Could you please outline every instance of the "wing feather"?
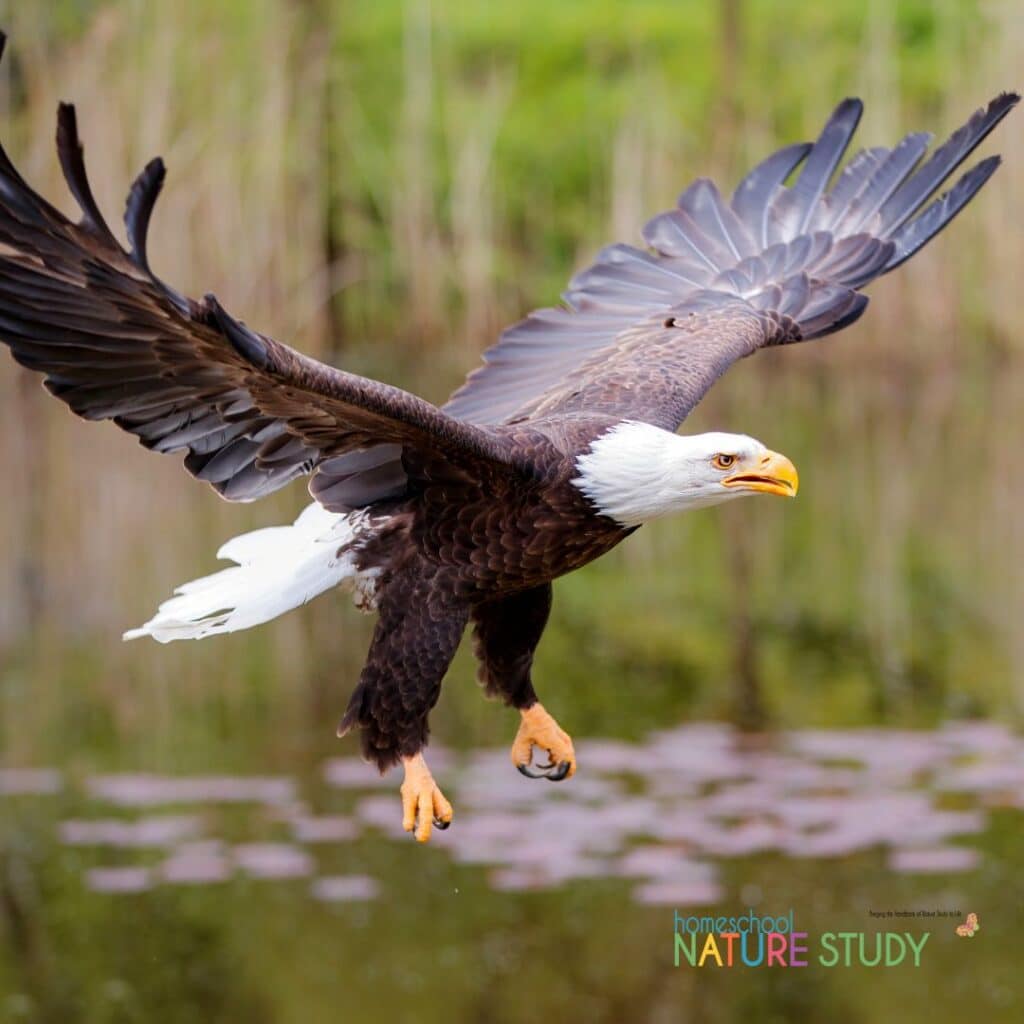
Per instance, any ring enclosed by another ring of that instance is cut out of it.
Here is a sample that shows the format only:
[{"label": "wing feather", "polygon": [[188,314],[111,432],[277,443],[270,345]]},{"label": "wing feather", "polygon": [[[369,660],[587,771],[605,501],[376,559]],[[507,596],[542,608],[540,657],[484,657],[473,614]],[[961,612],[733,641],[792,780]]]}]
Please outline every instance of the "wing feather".
[{"label": "wing feather", "polygon": [[[469,473],[482,462],[512,470],[512,454],[500,434],[458,420],[429,403],[398,388],[332,368],[257,333],[229,315],[211,295],[198,302],[183,297],[152,274],[147,257],[147,226],[166,171],[161,160],[151,161],[131,185],[124,216],[131,249],[123,250],[101,214],[89,184],[73,106],[61,104],[58,111],[57,148],[64,175],[82,214],[74,224],[28,186],[0,146],[0,339],[19,363],[44,375],[47,389],[85,419],[111,419],[155,452],[185,452],[185,468],[230,500],[253,500],[315,470],[321,462],[375,447],[389,453],[389,469],[376,468],[391,495],[398,480],[406,481],[405,455],[417,453],[416,465],[455,465]],[[375,500],[372,481],[364,480],[359,494],[367,501]]]},{"label": "wing feather", "polygon": [[897,189],[879,210],[878,231],[888,234],[896,230],[914,214],[970,154],[1019,100],[1018,94],[1008,93],[999,96],[986,107],[975,112],[965,125],[955,131],[946,142],[935,151],[923,167]]},{"label": "wing feather", "polygon": [[731,205],[738,218],[749,227],[757,244],[764,249],[769,243],[767,232],[767,214],[785,180],[806,157],[813,146],[809,143],[799,143],[787,146],[774,153],[759,164],[740,182],[732,196]]},{"label": "wing feather", "polygon": [[[729,307],[728,323],[760,324],[763,344],[810,339],[833,333],[859,317],[867,303],[857,290],[902,263],[950,222],[991,176],[999,160],[990,157],[965,174],[949,191],[922,210],[926,202],[1020,99],[1008,92],[978,111],[919,167],[932,136],[923,132],[908,135],[894,147],[863,150],[835,175],[861,116],[860,100],[841,102],[814,143],[790,145],[771,155],[745,176],[726,205],[712,181],[700,179],[682,193],[675,208],[652,218],[641,232],[651,252],[617,244],[602,250],[594,264],[574,277],[564,298],[569,309],[539,311],[507,330],[445,407],[450,414],[481,424],[513,422],[580,407],[580,371],[588,378],[617,374],[617,388],[582,388],[599,412],[668,422],[664,409],[691,409],[717,375],[718,356],[707,356],[707,367],[697,365],[705,349],[687,341],[688,333],[664,327]],[[627,375],[644,375],[644,359],[671,366],[689,399],[680,406],[670,386],[656,399]],[[724,321],[715,321],[714,334],[721,339]],[[791,188],[783,182],[800,167]]]},{"label": "wing feather", "polygon": [[704,178],[697,181],[681,194],[678,201],[679,209],[688,214],[705,236],[715,242],[720,253],[737,261],[756,253],[759,248],[748,228],[729,206],[724,203],[716,185],[711,180]]},{"label": "wing feather", "polygon": [[769,227],[769,241],[787,241],[802,234],[806,229],[818,204],[858,125],[863,109],[862,101],[855,99],[845,99],[835,110],[808,154],[801,171],[793,186],[779,195],[773,204]]},{"label": "wing feather", "polygon": [[843,205],[836,205],[833,229],[840,235],[860,231],[864,225],[891,196],[918,164],[926,151],[932,137],[930,133],[917,133],[906,136],[881,162],[870,178],[865,181],[861,189]]}]

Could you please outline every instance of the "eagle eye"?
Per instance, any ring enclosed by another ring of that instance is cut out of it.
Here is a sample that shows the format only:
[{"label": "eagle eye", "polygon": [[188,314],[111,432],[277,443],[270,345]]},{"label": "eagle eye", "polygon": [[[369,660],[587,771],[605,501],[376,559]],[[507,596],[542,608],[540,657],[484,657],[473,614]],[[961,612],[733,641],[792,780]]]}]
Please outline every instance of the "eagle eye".
[{"label": "eagle eye", "polygon": [[716,468],[724,470],[731,468],[736,461],[735,454],[719,453],[712,458],[712,463]]}]

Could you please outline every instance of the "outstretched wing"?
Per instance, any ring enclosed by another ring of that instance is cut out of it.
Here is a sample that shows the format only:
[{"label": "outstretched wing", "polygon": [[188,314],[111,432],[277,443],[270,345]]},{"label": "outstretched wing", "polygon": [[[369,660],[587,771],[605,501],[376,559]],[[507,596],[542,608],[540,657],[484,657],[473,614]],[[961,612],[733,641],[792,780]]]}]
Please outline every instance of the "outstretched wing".
[{"label": "outstretched wing", "polygon": [[[703,292],[684,305],[674,307],[669,315],[657,314],[618,334],[613,344],[568,373],[559,384],[520,411],[516,418],[541,418],[578,413],[591,413],[646,422],[674,432],[713,384],[734,362],[766,345],[800,340],[799,330],[791,319],[758,309],[743,300],[726,294]],[[846,308],[848,321],[859,315],[867,299],[852,291],[839,308]]]},{"label": "outstretched wing", "polygon": [[165,174],[161,160],[151,161],[130,189],[125,216],[130,250],[123,250],[98,210],[87,179],[72,106],[60,105],[56,143],[64,174],[83,215],[79,223],[72,223],[26,184],[0,147],[0,337],[20,364],[45,374],[46,388],[87,419],[111,419],[155,452],[186,452],[185,468],[230,500],[248,501],[274,491],[296,477],[314,472],[313,493],[328,507],[344,507],[401,493],[407,482],[401,453],[415,450],[417,465],[453,463],[464,468],[482,460],[505,463],[506,447],[493,432],[462,423],[427,402],[397,388],[329,367],[252,331],[228,315],[211,295],[196,303],[165,285],[150,272],[146,249],[147,225]]},{"label": "outstretched wing", "polygon": [[[645,420],[674,429],[732,361],[767,344],[804,340],[833,333],[858,318],[868,302],[858,289],[904,262],[952,220],[989,178],[999,163],[998,157],[987,158],[963,175],[949,191],[926,206],[926,202],[1018,101],[1016,94],[1003,94],[977,112],[918,168],[931,139],[927,134],[910,134],[892,149],[876,148],[859,152],[828,187],[861,117],[861,101],[848,98],[838,106],[815,143],[791,145],[773,154],[747,174],[727,203],[711,180],[700,179],[680,195],[676,208],[653,218],[642,231],[650,251],[617,244],[602,250],[594,264],[574,277],[563,297],[567,308],[541,309],[507,330],[444,408],[448,413],[481,425],[507,422],[581,408]],[[782,183],[802,164],[791,188]]]}]

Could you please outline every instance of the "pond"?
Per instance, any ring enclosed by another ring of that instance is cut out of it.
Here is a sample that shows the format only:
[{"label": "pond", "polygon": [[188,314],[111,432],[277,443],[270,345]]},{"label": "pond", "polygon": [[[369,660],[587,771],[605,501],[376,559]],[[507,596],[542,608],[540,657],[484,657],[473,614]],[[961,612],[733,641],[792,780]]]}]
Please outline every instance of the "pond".
[{"label": "pond", "polygon": [[[421,847],[401,831],[397,773],[383,779],[353,756],[309,757],[294,774],[222,772],[206,763],[203,773],[94,772],[88,764],[9,766],[0,771],[2,890],[5,954],[0,973],[0,1020],[116,1021],[159,1020],[327,1021],[712,1020],[884,1020],[898,1004],[900,1019],[954,1020],[968,1004],[988,1020],[1020,1019],[1016,917],[1024,892],[1016,867],[1024,854],[1024,739],[997,723],[961,720],[928,731],[869,728],[748,735],[714,722],[682,724],[629,742],[594,737],[577,740],[580,774],[560,785],[525,779],[514,771],[505,749],[430,749],[430,763],[456,808],[453,827]],[[675,917],[737,915],[791,915],[811,949],[809,969],[676,964]],[[925,943],[918,961],[862,966],[857,949],[890,931]],[[853,963],[819,961],[826,935],[851,935]],[[982,927],[970,938],[955,930],[972,911]],[[920,1002],[928,987],[948,993],[948,1000]],[[237,767],[237,749],[223,761]]]}]

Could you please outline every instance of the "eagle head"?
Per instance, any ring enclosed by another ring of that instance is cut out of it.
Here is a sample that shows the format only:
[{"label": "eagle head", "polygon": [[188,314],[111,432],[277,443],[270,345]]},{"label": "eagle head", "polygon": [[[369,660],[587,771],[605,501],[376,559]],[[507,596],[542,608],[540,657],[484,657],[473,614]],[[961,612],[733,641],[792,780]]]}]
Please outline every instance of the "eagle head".
[{"label": "eagle head", "polygon": [[668,513],[715,505],[746,494],[763,493],[792,497],[798,492],[798,473],[790,460],[750,436],[718,432],[681,436],[646,423],[625,420],[600,436],[576,461],[577,475],[572,482],[600,512],[625,526],[635,526]]}]

